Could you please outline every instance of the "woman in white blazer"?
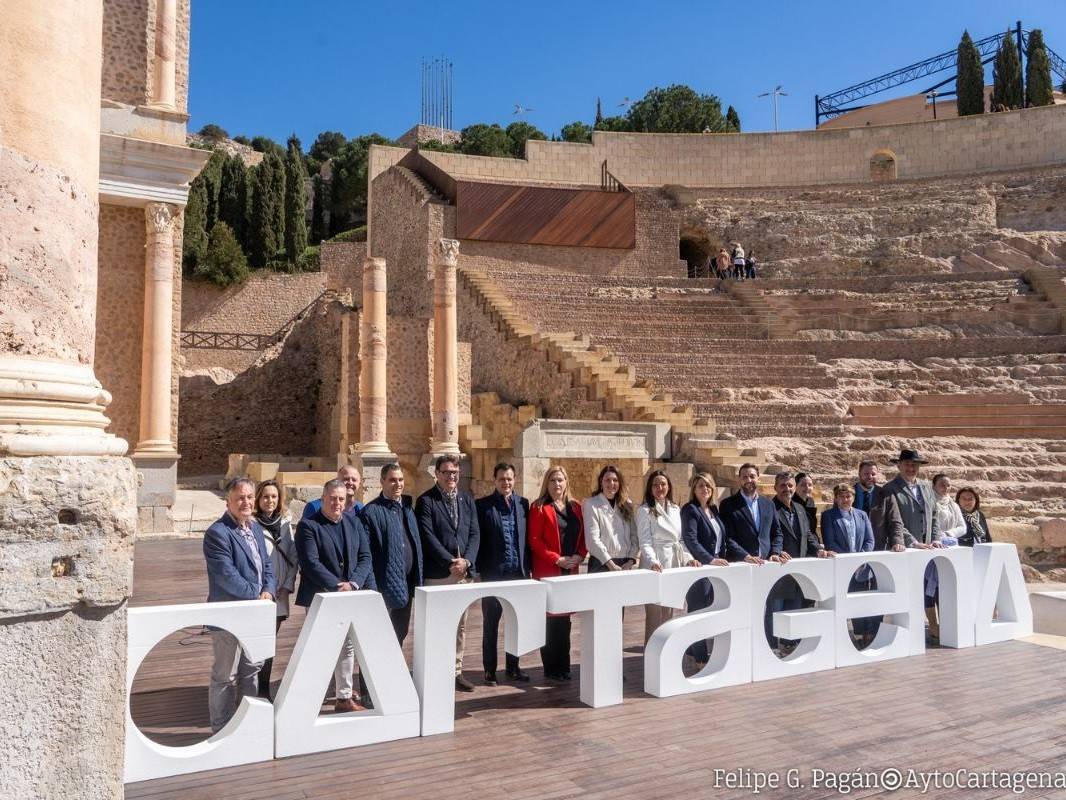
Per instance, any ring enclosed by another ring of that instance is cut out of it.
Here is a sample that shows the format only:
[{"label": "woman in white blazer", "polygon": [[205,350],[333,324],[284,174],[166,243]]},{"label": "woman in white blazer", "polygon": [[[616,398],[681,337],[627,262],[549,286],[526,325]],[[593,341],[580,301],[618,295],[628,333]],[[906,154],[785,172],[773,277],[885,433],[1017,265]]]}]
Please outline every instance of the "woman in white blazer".
[{"label": "woman in white blazer", "polygon": [[[690,555],[683,542],[680,506],[673,501],[672,485],[664,470],[655,470],[648,475],[643,501],[637,512],[637,526],[641,555],[641,566],[659,572],[665,569],[684,566],[700,566],[699,562]],[[674,609],[656,604],[645,604],[645,644],[658,626],[673,616]]]},{"label": "woman in white blazer", "polygon": [[593,495],[583,502],[583,514],[585,541],[589,554],[588,573],[631,569],[635,566],[639,548],[636,526],[636,511],[630,498],[624,478],[616,466],[608,465],[601,470],[597,479],[597,488]]}]

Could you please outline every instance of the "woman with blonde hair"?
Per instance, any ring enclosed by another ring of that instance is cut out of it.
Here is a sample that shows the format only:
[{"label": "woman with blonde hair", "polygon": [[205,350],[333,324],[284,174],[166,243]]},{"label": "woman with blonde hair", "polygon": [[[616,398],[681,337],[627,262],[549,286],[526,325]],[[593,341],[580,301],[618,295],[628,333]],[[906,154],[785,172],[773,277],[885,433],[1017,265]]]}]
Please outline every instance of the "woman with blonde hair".
[{"label": "woman with blonde hair", "polygon": [[[289,596],[294,591],[298,567],[298,558],[290,521],[280,491],[278,483],[274,480],[265,480],[258,484],[255,495],[254,517],[263,529],[266,548],[272,563],[277,583],[276,610],[276,633],[280,628],[281,624],[289,615]],[[270,682],[273,658],[266,659],[258,675],[259,697],[270,699]]]},{"label": "woman with blonde hair", "polygon": [[[702,565],[729,566],[725,556],[725,525],[719,515],[717,506],[714,502],[716,487],[713,477],[704,471],[694,475],[690,482],[690,499],[681,509],[682,539],[690,555]],[[686,606],[689,613],[707,608],[713,603],[713,588],[709,580],[702,579],[693,584],[686,596]],[[708,657],[708,645],[706,641],[699,641],[687,649],[699,668],[706,664]]]},{"label": "woman with blonde hair", "polygon": [[[581,505],[571,496],[566,470],[560,466],[552,466],[545,472],[539,497],[531,504],[527,529],[527,538],[531,555],[532,577],[536,579],[563,575],[576,574],[587,553],[586,549]],[[570,640],[571,622],[569,614],[548,614],[546,626],[546,642],[541,652],[545,676],[557,680],[570,680]]]},{"label": "woman with blonde hair", "polygon": [[[664,569],[685,566],[699,566],[700,562],[692,558],[685,546],[683,539],[680,507],[674,502],[672,484],[664,470],[654,470],[649,475],[646,483],[644,499],[637,512],[637,527],[641,550],[641,566],[660,573]],[[673,616],[673,609],[655,604],[645,604],[645,644],[658,626]]]},{"label": "woman with blonde hair", "polygon": [[593,495],[582,502],[582,513],[585,530],[585,542],[589,555],[588,572],[615,571],[634,568],[639,549],[636,527],[636,513],[623,476],[615,465],[606,465],[599,473]]}]

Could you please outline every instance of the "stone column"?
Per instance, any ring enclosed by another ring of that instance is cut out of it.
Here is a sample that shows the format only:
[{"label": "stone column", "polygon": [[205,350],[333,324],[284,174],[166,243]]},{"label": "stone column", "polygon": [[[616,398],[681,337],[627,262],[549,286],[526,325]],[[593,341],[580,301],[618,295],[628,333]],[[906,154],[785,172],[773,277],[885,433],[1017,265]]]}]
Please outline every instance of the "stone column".
[{"label": "stone column", "polygon": [[176,110],[176,45],[177,23],[177,0],[157,0],[157,10],[155,35],[153,85],[151,104],[154,108]]},{"label": "stone column", "polygon": [[102,0],[54,0],[45,4],[0,0],[0,271],[0,565],[0,696],[12,699],[0,709],[0,732],[5,733],[0,762],[5,797],[122,798],[126,646],[125,604],[130,590],[135,518],[134,473],[123,441],[105,432],[108,421],[103,412],[111,399],[93,373],[97,270],[102,20]]},{"label": "stone column", "polygon": [[139,439],[132,457],[139,473],[138,494],[138,529],[142,532],[164,533],[173,530],[172,509],[174,503],[178,455],[172,437],[173,290],[174,280],[174,232],[177,208],[163,203],[150,203],[145,206],[146,238]]},{"label": "stone column", "polygon": [[434,454],[459,453],[458,436],[458,351],[456,297],[457,268],[459,241],[450,239],[441,239],[439,243],[439,255],[435,267],[434,298],[434,338],[432,432],[431,450]]},{"label": "stone column", "polygon": [[360,331],[359,442],[355,449],[359,457],[358,465],[362,474],[364,498],[373,498],[380,490],[380,468],[397,460],[396,454],[392,453],[387,442],[387,287],[386,262],[384,258],[373,257],[365,259],[363,267],[362,308]]}]

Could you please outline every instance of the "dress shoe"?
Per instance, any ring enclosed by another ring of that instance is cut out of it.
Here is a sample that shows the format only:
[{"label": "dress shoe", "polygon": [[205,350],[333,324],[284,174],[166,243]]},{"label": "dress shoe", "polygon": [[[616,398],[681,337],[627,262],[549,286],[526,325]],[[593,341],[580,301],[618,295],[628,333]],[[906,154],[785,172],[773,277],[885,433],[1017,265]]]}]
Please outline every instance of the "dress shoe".
[{"label": "dress shoe", "polygon": [[335,703],[334,709],[335,713],[344,713],[357,712],[366,710],[365,707],[356,702],[353,698],[338,698]]},{"label": "dress shoe", "polygon": [[485,671],[484,683],[490,686],[494,686],[498,685],[498,683],[495,671]]},{"label": "dress shoe", "polygon": [[457,691],[466,692],[471,692],[475,691],[475,686],[461,676],[456,676],[455,681],[455,687]]},{"label": "dress shoe", "polygon": [[520,669],[516,670],[507,670],[507,678],[512,681],[519,682],[529,682],[531,677]]}]

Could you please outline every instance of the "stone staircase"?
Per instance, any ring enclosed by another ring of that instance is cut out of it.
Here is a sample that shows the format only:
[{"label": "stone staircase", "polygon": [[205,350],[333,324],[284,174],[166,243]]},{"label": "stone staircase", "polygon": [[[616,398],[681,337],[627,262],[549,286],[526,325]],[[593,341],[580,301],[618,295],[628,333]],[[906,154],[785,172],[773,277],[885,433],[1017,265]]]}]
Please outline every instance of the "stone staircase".
[{"label": "stone staircase", "polygon": [[1033,403],[1026,393],[987,393],[983,394],[922,394],[911,396],[909,403],[866,405],[856,404],[849,409],[849,424],[862,428],[865,435],[910,437],[963,436],[982,438],[1030,438],[1047,439],[1066,438],[1066,404]]}]

